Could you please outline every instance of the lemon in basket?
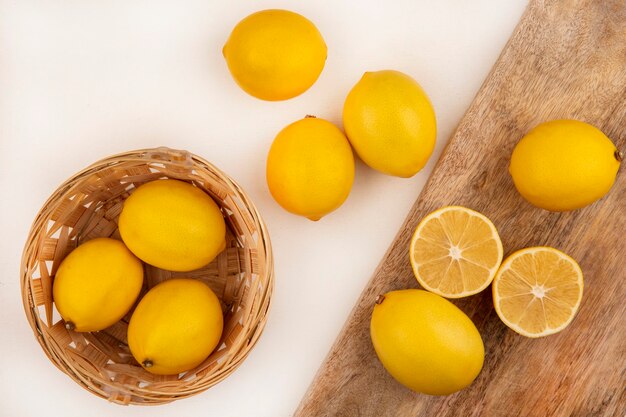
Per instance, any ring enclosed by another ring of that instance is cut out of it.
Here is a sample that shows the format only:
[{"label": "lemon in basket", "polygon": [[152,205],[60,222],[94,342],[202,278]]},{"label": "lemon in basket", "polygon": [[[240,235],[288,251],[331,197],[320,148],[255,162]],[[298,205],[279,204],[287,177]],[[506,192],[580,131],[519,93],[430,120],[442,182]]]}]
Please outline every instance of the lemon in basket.
[{"label": "lemon in basket", "polygon": [[433,151],[436,139],[436,120],[433,108],[425,92],[417,82],[407,75],[397,71],[385,70],[374,72],[366,72],[350,92],[346,98],[343,110],[343,122],[347,137],[361,159],[370,167],[386,174],[401,177],[411,177],[423,168]]},{"label": "lemon in basket", "polygon": [[233,30],[223,49],[223,53],[232,76],[242,89],[254,97],[270,101],[285,100],[296,96],[307,90],[318,78],[325,64],[327,53],[327,47],[320,33],[313,23],[299,14],[285,10],[263,10],[248,16],[238,23]]},{"label": "lemon in basket", "polygon": [[303,216],[315,221],[336,209],[347,199],[353,183],[355,172],[354,158],[349,142],[342,132],[335,125],[328,121],[309,116],[284,128],[277,136],[272,144],[267,158],[266,177],[270,192],[276,201],[289,212]]},{"label": "lemon in basket", "polygon": [[218,345],[223,329],[223,313],[218,298],[207,285],[197,280],[183,278],[167,280],[153,287],[141,300],[132,315],[128,329],[128,342],[131,352],[137,361],[149,372],[162,375],[177,374],[191,369],[199,365]]},{"label": "lemon in basket", "polygon": [[480,335],[470,318],[451,302],[435,294],[423,290],[409,289],[407,290],[393,291],[378,297],[371,317],[370,332],[375,351],[386,370],[399,382],[414,391],[432,395],[447,395],[467,387],[477,376],[482,369],[484,358],[484,346]]},{"label": "lemon in basket", "polygon": [[68,329],[83,332],[98,331],[106,328],[117,322],[130,310],[139,294],[143,283],[143,267],[141,261],[134,256],[121,241],[108,238],[98,238],[86,242],[75,249],[62,261],[55,276],[53,284],[53,298],[57,309],[64,320]]},{"label": "lemon in basket", "polygon": [[149,182],[138,187],[126,200],[119,218],[119,230],[123,241],[134,254],[145,262],[162,269],[174,271],[191,271],[207,265],[225,248],[225,236],[226,228],[224,219],[218,206],[208,194],[186,182],[168,179]]},{"label": "lemon in basket", "polygon": [[551,211],[566,211],[581,208],[603,197],[611,188],[614,182],[623,156],[611,141],[603,132],[591,125],[577,120],[555,120],[540,124],[523,137],[515,147],[512,154],[509,169],[515,186],[521,195],[533,205]]}]

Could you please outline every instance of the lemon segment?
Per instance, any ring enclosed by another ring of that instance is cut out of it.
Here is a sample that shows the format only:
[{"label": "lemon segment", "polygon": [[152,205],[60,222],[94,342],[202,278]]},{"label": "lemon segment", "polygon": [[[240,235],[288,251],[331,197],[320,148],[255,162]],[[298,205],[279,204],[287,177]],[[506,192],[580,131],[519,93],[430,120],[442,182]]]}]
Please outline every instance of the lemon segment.
[{"label": "lemon segment", "polygon": [[483,290],[491,283],[502,260],[503,254],[502,244],[496,228],[490,220],[482,214],[468,208],[457,206],[448,206],[435,211],[426,216],[417,227],[412,238],[409,252],[411,264],[416,278],[422,287],[432,292],[448,298],[458,298],[475,294]]},{"label": "lemon segment", "polygon": [[519,334],[529,337],[541,337],[556,333],[567,327],[574,317],[581,302],[583,290],[583,274],[578,264],[571,257],[556,249],[548,247],[534,247],[520,250],[509,256],[502,264],[493,282],[493,299],[496,312],[505,324]]}]

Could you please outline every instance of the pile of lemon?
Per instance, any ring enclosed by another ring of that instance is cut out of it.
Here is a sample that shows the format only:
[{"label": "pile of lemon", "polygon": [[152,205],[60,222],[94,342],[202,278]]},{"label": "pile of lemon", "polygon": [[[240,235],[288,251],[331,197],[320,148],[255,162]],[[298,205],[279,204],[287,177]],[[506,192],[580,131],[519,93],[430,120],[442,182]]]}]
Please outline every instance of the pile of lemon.
[{"label": "pile of lemon", "polygon": [[[353,149],[367,165],[386,174],[410,178],[423,168],[433,151],[436,138],[436,122],[434,110],[426,94],[417,82],[407,75],[397,71],[385,70],[365,73],[346,98],[343,111],[345,134],[331,122],[310,116],[288,125],[275,138],[267,158],[266,176],[270,192],[277,202],[289,212],[317,220],[338,208],[348,197],[354,180],[355,168]],[[300,15],[286,10],[265,10],[248,16],[236,25],[223,49],[223,53],[233,78],[247,93],[264,100],[283,100],[302,94],[317,80],[324,66],[327,54],[327,47],[322,36],[312,22]]]},{"label": "pile of lemon", "polygon": [[[99,238],[87,241],[72,251],[60,264],[53,283],[53,298],[68,330],[80,332],[99,331],[111,326],[127,315],[135,304],[144,284],[144,270],[142,262],[171,271],[191,271],[207,265],[225,248],[226,225],[220,208],[208,194],[188,183],[175,180],[157,180],[140,185],[125,201],[119,219],[119,230],[122,241],[109,238]],[[196,279],[178,278],[165,281],[151,288],[139,301],[131,315],[127,335],[130,351],[139,364],[153,374],[179,374],[200,365],[218,345],[223,331],[223,313],[219,299],[207,285]]]},{"label": "pile of lemon", "polygon": [[[412,177],[424,167],[433,151],[436,139],[436,119],[433,107],[421,86],[408,75],[392,70],[365,73],[347,96],[343,108],[343,132],[331,122],[310,116],[286,126],[276,137],[268,153],[266,175],[270,192],[278,203],[287,211],[316,220],[338,208],[348,198],[355,172],[352,149],[369,166],[385,174],[401,177]],[[555,211],[571,210],[585,206],[602,197],[612,187],[622,155],[602,132],[588,124],[573,120],[559,120],[542,124],[533,130],[518,144],[511,158],[510,172],[521,195],[536,206]],[[284,10],[264,10],[246,17],[235,26],[223,49],[223,53],[232,76],[242,89],[254,97],[272,101],[289,99],[302,93],[311,87],[321,74],[327,55],[327,47],[321,34],[312,22],[299,14]]]},{"label": "pile of lemon", "polygon": [[[444,298],[458,298],[473,295],[492,285],[495,310],[504,323],[519,334],[530,337],[541,337],[561,331],[572,321],[581,302],[584,276],[576,261],[557,249],[546,247],[525,248],[514,253],[503,262],[503,247],[496,228],[487,217],[471,209],[451,206],[428,214],[417,227],[410,246],[409,257],[417,280],[424,289],[395,291],[378,297],[371,319],[371,336],[375,350],[384,366],[399,382],[416,391],[436,395],[449,394],[470,385],[483,367],[484,347],[478,330],[463,312]],[[399,71],[385,70],[365,73],[348,94],[343,107],[343,130],[328,121],[308,116],[285,127],[275,138],[267,158],[266,176],[271,195],[287,211],[316,220],[335,210],[348,198],[355,174],[353,151],[369,166],[385,174],[410,178],[425,166],[434,149],[436,137],[435,112],[425,92],[415,80]],[[581,208],[601,198],[612,187],[623,155],[600,130],[584,122],[573,120],[557,120],[540,124],[519,141],[511,156],[509,171],[519,193],[533,205],[550,211],[563,211]],[[228,66],[235,80],[248,93],[263,100],[284,100],[305,92],[318,78],[324,66],[327,47],[319,31],[309,20],[295,13],[282,10],[266,10],[248,16],[235,27],[223,50]]]},{"label": "pile of lemon", "polygon": [[[452,206],[428,214],[417,227],[408,253],[417,281],[425,290],[400,290],[379,296],[372,315],[371,334],[374,348],[385,368],[401,383],[418,392],[442,395],[462,389],[474,380],[483,366],[484,347],[479,333],[472,321],[446,298],[466,297],[492,286],[494,307],[504,324],[526,337],[546,336],[562,330],[571,322],[582,299],[583,275],[575,260],[554,248],[536,247],[516,251],[503,262],[503,248],[496,228],[488,218],[474,210]],[[267,155],[266,178],[272,196],[285,210],[316,221],[341,206],[349,195],[355,176],[354,152],[371,168],[392,176],[412,177],[426,165],[436,144],[436,119],[433,107],[422,87],[408,75],[392,70],[366,72],[347,95],[343,108],[343,131],[333,123],[310,116],[290,124],[278,133]],[[53,286],[54,301],[69,330],[98,331],[112,325],[131,312],[143,287],[143,262],[170,271],[191,271],[210,263],[225,247],[225,222],[219,207],[207,194],[190,184],[174,180],[160,180],[141,185],[125,202],[118,222],[122,242],[106,238],[90,240],[71,252],[59,267]],[[591,125],[575,120],[555,120],[535,127],[515,146],[508,169],[520,194],[533,205],[552,211],[576,210],[601,198],[612,186],[623,156],[603,133]],[[236,84],[252,96],[268,101],[285,100],[303,93],[315,83],[324,68],[328,50],[323,37],[313,23],[299,14],[284,10],[266,10],[249,15],[235,26],[222,51]],[[150,289],[136,305],[127,328],[130,352],[145,369],[156,374],[176,374],[199,366],[219,344],[223,329],[223,313],[218,297],[201,281],[181,278],[166,281]]]}]

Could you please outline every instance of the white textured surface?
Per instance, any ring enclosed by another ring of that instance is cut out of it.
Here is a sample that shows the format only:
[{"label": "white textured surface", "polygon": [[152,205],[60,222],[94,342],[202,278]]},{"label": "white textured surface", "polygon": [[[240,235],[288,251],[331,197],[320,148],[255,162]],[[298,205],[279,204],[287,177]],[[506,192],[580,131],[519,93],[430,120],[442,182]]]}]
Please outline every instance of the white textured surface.
[{"label": "white textured surface", "polygon": [[[0,0],[0,226],[3,233],[0,244],[0,416],[165,416],[290,416],[307,388],[362,289],[396,233],[448,139],[510,35],[525,7],[525,1],[365,1],[357,2],[320,0],[314,2],[262,1],[62,1]],[[53,366],[44,355],[24,317],[19,288],[19,259],[30,225],[42,204],[63,180],[95,160],[121,151],[161,145],[189,150],[207,158],[235,178],[254,199],[268,225],[275,251],[276,283],[272,308],[264,335],[247,360],[231,377],[203,394],[156,408],[116,406],[89,394]],[[436,109],[439,133],[435,153],[424,170],[411,179],[388,178],[359,163],[354,188],[347,202],[337,211],[316,223],[287,214],[271,198],[264,180],[265,155],[274,136],[285,125],[311,113],[340,124],[344,96],[365,70],[396,69],[412,75],[426,89]],[[244,94],[231,79],[220,51],[232,27],[247,14],[265,8],[288,8],[306,16],[318,26],[328,44],[329,56],[320,80],[308,91],[295,99],[276,103],[263,102]]]}]

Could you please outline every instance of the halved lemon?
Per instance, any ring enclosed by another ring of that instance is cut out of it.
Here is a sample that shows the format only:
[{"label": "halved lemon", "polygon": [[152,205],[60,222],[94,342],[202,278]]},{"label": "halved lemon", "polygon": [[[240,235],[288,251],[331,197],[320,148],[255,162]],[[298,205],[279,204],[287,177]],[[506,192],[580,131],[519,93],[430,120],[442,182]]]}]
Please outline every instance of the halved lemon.
[{"label": "halved lemon", "polygon": [[502,260],[503,252],[501,240],[493,223],[481,213],[461,206],[448,206],[430,213],[417,226],[410,245],[410,259],[417,281],[427,290],[447,298],[459,298],[475,294],[485,289],[492,281]]},{"label": "halved lemon", "polygon": [[503,262],[493,282],[493,299],[496,312],[504,323],[513,330],[522,335],[535,338],[557,333],[569,325],[578,310],[582,298],[583,288],[583,274],[576,261],[561,251],[550,247],[533,247],[520,250],[512,254]]}]

